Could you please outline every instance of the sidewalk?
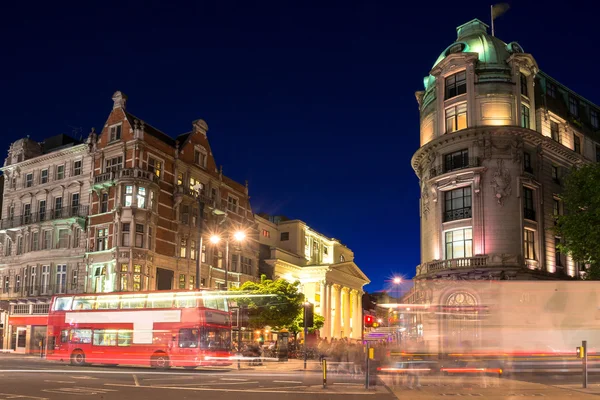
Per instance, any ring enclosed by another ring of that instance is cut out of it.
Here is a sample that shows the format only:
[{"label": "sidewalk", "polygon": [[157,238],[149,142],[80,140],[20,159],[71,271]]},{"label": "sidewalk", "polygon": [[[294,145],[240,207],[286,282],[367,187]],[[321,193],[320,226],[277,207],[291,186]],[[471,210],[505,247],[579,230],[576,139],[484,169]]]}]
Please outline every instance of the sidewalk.
[{"label": "sidewalk", "polygon": [[398,377],[384,376],[382,379],[389,391],[393,393],[397,398],[424,399],[438,399],[442,397],[477,397],[495,400],[525,397],[544,397],[545,399],[562,400],[566,398],[573,400],[597,398],[600,393],[600,384],[589,385],[587,389],[582,389],[581,385],[552,385],[526,382],[504,378],[486,378],[449,376],[421,377],[420,382],[422,386],[411,389]]}]

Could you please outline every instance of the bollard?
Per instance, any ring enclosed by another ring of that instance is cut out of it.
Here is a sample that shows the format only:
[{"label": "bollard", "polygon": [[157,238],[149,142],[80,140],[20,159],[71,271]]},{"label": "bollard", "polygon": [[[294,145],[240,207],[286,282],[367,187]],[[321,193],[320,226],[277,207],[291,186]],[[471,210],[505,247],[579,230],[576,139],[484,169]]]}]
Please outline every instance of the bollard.
[{"label": "bollard", "polygon": [[327,362],[325,358],[323,358],[322,361],[323,379],[323,388],[326,388],[327,384]]},{"label": "bollard", "polygon": [[583,388],[587,388],[588,380],[588,364],[587,345],[587,341],[582,341],[583,359]]}]

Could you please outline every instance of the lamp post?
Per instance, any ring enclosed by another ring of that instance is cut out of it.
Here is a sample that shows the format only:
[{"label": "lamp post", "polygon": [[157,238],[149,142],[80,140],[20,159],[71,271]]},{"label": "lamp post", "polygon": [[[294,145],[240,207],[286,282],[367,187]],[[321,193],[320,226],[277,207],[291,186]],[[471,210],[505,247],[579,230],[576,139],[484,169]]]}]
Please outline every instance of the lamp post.
[{"label": "lamp post", "polygon": [[[225,285],[227,291],[229,284],[228,286],[229,281],[228,279],[230,259],[229,254],[229,249],[230,235],[226,233],[225,252],[225,263],[224,267],[225,273]],[[238,230],[233,234],[233,238],[239,243],[244,242],[242,241],[246,238],[246,234],[242,230]],[[221,237],[215,234],[211,236],[210,240],[212,244],[217,244],[221,241]]]},{"label": "lamp post", "polygon": [[198,248],[196,254],[196,267],[195,288],[199,290],[201,279],[200,277],[201,273],[201,262],[203,242],[202,234],[204,215],[204,200],[201,194],[202,187],[204,186],[200,183],[196,183],[193,188],[196,192],[196,196],[198,203],[199,208],[197,225],[198,237],[197,244],[198,242]]}]

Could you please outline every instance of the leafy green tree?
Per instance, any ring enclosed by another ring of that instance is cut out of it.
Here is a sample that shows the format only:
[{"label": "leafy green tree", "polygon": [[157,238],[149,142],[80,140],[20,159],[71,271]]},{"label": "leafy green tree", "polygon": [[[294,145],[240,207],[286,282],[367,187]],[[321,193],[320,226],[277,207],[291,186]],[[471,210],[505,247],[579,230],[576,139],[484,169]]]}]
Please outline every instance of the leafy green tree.
[{"label": "leafy green tree", "polygon": [[243,297],[238,299],[238,304],[247,306],[249,311],[249,324],[251,328],[262,328],[265,326],[269,326],[275,330],[290,326],[301,310],[304,299],[304,295],[299,291],[300,282],[291,283],[283,279],[271,280],[262,275],[260,282],[246,282],[239,288],[234,290],[253,296]]},{"label": "leafy green tree", "polygon": [[563,239],[559,248],[562,252],[570,254],[573,259],[590,265],[586,275],[586,279],[593,280],[600,280],[600,164],[596,163],[572,169],[565,179],[564,191],[561,195],[565,214],[558,216],[555,233]]},{"label": "leafy green tree", "polygon": [[[304,327],[303,314],[302,308],[299,313],[292,323],[286,327],[294,336],[294,340],[296,340],[297,334],[303,331]],[[324,317],[320,315],[315,313],[314,316],[314,324],[312,327],[308,327],[308,332],[313,333],[318,330],[324,326],[324,321],[325,321]]]}]

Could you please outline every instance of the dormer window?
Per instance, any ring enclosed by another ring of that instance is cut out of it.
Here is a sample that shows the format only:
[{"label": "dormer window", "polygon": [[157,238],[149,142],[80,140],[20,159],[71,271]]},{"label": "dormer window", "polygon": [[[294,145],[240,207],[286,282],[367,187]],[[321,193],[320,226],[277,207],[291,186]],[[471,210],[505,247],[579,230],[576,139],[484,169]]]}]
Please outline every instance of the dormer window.
[{"label": "dormer window", "polygon": [[118,124],[120,125],[112,126],[110,128],[110,142],[111,142],[122,139],[121,138],[121,133],[122,125]]},{"label": "dormer window", "polygon": [[203,168],[206,168],[207,160],[207,155],[206,151],[202,148],[197,147],[194,151],[194,163],[199,166]]},{"label": "dormer window", "polygon": [[465,48],[467,46],[463,43],[456,43],[452,45],[446,50],[445,55],[448,56],[448,55],[462,52]]},{"label": "dormer window", "polygon": [[578,112],[578,102],[575,98],[571,97],[569,97],[569,111],[573,116],[577,117],[579,113]]},{"label": "dormer window", "polygon": [[547,82],[546,85],[546,94],[551,97],[554,98],[556,98],[556,86],[553,84],[549,82]]},{"label": "dormer window", "polygon": [[461,95],[466,93],[466,71],[462,71],[455,74],[446,77],[445,82],[445,100]]}]

